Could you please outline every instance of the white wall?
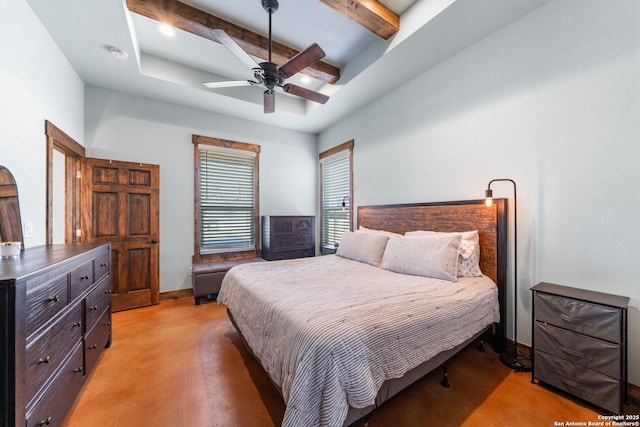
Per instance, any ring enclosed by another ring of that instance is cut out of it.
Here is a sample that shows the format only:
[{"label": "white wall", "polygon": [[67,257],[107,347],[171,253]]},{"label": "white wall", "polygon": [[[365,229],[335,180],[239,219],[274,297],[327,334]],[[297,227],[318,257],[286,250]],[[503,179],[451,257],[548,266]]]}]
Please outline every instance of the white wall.
[{"label": "white wall", "polygon": [[22,221],[33,223],[34,238],[25,238],[25,246],[29,247],[44,244],[46,240],[46,141],[44,131],[44,120],[49,120],[79,142],[83,143],[84,123],[84,85],[31,9],[24,0],[3,1],[0,17],[0,122],[0,163],[11,171],[18,185]]},{"label": "white wall", "polygon": [[190,270],[194,244],[193,220],[194,216],[194,149],[191,135],[196,134],[261,145],[260,162],[260,215],[313,215],[317,210],[317,137],[313,135],[264,125],[98,88],[88,85],[85,91],[87,156],[160,165],[160,292],[191,287]]},{"label": "white wall", "polygon": [[[631,297],[629,317],[629,370],[631,383],[640,384],[640,264],[638,257],[640,202],[640,29],[640,1],[553,1],[453,57],[321,134],[319,147],[321,151],[354,137],[354,198],[357,205],[471,199],[483,198],[488,181],[493,178],[513,178],[518,184],[518,273],[519,281],[518,341],[531,344],[531,297],[529,288],[541,280]],[[498,183],[493,188],[495,197],[512,197],[512,186]]]}]

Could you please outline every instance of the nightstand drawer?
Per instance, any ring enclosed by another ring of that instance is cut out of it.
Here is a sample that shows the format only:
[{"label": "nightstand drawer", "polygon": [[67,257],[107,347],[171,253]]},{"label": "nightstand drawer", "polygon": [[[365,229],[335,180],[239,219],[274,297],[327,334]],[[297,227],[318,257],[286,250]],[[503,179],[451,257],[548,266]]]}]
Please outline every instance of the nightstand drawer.
[{"label": "nightstand drawer", "polygon": [[536,376],[539,380],[549,384],[610,411],[617,414],[621,407],[622,383],[618,380],[609,377],[550,355],[534,350],[534,361]]},{"label": "nightstand drawer", "polygon": [[620,344],[615,344],[582,335],[544,323],[536,322],[534,334],[534,348],[538,350],[617,379],[621,379],[621,348]]},{"label": "nightstand drawer", "polygon": [[622,326],[621,311],[617,308],[583,301],[540,292],[536,292],[534,302],[536,309],[535,315],[536,320],[548,323],[566,329],[593,337],[617,343],[622,343]]}]

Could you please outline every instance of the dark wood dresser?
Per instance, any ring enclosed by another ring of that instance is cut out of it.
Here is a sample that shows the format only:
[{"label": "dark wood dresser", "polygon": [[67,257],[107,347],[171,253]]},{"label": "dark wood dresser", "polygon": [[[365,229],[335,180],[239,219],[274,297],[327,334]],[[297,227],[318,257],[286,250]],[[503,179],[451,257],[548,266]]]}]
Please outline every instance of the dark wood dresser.
[{"label": "dark wood dresser", "polygon": [[57,426],[61,424],[83,383],[103,349],[111,344],[111,244],[84,244],[50,245],[25,249],[20,258],[0,260],[0,320],[2,327],[0,334],[0,426]]},{"label": "dark wood dresser", "polygon": [[623,414],[623,405],[627,397],[627,309],[630,298],[546,283],[540,283],[531,288],[533,293],[533,362],[532,381],[539,380],[580,398],[615,414]]},{"label": "dark wood dresser", "polygon": [[262,257],[267,260],[274,260],[289,259],[315,256],[315,235],[314,216],[262,216]]}]

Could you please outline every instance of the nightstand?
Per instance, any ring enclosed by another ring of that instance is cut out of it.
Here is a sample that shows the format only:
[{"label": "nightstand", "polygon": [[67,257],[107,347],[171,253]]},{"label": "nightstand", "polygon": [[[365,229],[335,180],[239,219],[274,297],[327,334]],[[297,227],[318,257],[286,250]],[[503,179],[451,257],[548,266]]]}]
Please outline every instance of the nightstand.
[{"label": "nightstand", "polygon": [[609,411],[615,414],[622,414],[627,395],[627,309],[630,298],[546,283],[540,283],[531,288],[533,295],[533,359],[532,382],[537,379]]}]

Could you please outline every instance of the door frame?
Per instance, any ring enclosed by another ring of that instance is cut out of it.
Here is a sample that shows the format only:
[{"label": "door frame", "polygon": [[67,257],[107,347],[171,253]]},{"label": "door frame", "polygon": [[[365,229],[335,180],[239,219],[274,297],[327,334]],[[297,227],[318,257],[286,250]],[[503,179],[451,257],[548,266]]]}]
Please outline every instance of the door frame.
[{"label": "door frame", "polygon": [[54,149],[65,156],[65,199],[64,203],[65,217],[65,243],[74,243],[83,241],[81,234],[81,217],[80,213],[81,199],[81,186],[80,179],[82,161],[85,157],[85,148],[48,120],[45,120],[46,154],[46,245],[53,244],[53,206],[54,196],[53,192],[54,186]]}]

